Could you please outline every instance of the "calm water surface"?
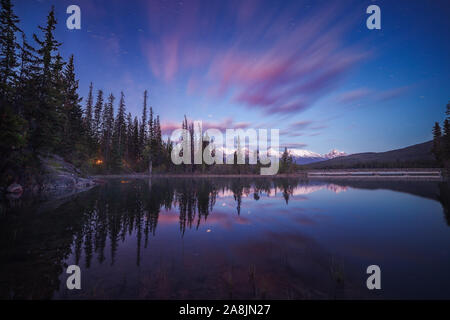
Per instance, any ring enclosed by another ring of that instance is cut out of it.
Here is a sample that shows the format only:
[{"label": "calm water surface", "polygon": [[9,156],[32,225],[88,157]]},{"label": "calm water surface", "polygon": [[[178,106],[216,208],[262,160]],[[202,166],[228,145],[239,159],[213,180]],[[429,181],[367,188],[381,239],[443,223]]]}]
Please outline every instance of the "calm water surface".
[{"label": "calm water surface", "polygon": [[[447,183],[420,181],[305,181],[294,179],[233,178],[225,179],[156,178],[149,180],[110,180],[106,184],[68,198],[44,202],[20,200],[4,200],[0,214],[0,298],[5,299],[199,299],[306,299],[450,298],[450,190]],[[79,265],[82,271],[82,289],[69,291],[66,287],[66,267],[73,264]],[[366,267],[373,264],[381,267],[381,290],[369,291],[366,286]]]}]

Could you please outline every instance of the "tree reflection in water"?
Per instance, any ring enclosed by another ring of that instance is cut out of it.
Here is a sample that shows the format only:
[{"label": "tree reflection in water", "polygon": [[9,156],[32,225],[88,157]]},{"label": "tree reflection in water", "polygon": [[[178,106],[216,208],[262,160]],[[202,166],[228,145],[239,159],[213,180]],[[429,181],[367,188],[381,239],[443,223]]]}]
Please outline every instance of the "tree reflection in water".
[{"label": "tree reflection in water", "polygon": [[[208,218],[213,212],[218,198],[230,195],[234,200],[236,214],[240,217],[243,197],[260,202],[262,198],[281,193],[286,206],[295,193],[304,194],[323,188],[327,188],[335,192],[345,191],[348,186],[359,188],[377,188],[381,186],[342,182],[327,183],[321,182],[308,182],[293,178],[278,178],[274,179],[258,178],[222,178],[218,179],[190,178],[154,178],[149,180],[111,181],[104,185],[61,201],[55,201],[51,204],[38,204],[24,205],[16,200],[2,205],[0,228],[0,298],[7,299],[23,298],[30,299],[50,299],[61,286],[60,277],[66,267],[65,262],[72,254],[75,264],[84,263],[85,268],[90,268],[95,258],[98,264],[114,266],[119,245],[132,235],[136,238],[135,265],[141,266],[142,250],[148,247],[149,238],[157,234],[158,219],[166,211],[178,211],[180,236],[183,238],[187,229],[199,229],[200,225],[207,222]],[[428,187],[422,190],[418,185],[399,184],[389,188],[427,197],[440,201],[443,207],[447,222],[450,226],[449,209],[450,191],[447,183],[433,183],[436,192],[430,192]],[[255,265],[249,267],[249,279],[254,279]],[[246,244],[249,250],[259,250],[250,242]],[[251,287],[256,291],[254,282]],[[274,244],[268,243],[268,248]]]}]

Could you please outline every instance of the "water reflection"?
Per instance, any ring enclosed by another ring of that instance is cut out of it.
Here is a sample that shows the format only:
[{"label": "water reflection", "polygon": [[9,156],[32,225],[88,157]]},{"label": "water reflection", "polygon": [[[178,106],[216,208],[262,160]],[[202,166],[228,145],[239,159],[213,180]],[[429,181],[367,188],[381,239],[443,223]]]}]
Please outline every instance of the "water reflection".
[{"label": "water reflection", "polygon": [[[388,189],[439,201],[442,205],[447,225],[450,221],[448,209],[450,196],[449,184],[421,181],[413,182],[347,181],[320,182],[295,179],[236,178],[228,179],[172,179],[158,178],[149,180],[115,180],[84,193],[48,203],[22,203],[16,199],[3,205],[0,227],[0,297],[4,299],[38,299],[78,297],[89,298],[268,298],[296,299],[300,298],[371,297],[359,283],[365,275],[353,277],[349,274],[356,265],[343,267],[346,253],[336,254],[337,250],[320,242],[331,232],[306,229],[325,215],[306,213],[326,211],[320,204],[335,202],[335,197],[326,202],[329,193],[343,195],[357,189]],[[68,293],[64,285],[65,278],[64,271],[68,264],[76,264],[89,271],[83,292]],[[172,233],[174,222],[179,225],[178,237]],[[331,212],[335,214],[346,210],[337,208]],[[193,231],[186,240],[187,229]],[[126,277],[125,285],[119,277]],[[207,231],[199,230],[203,224]]]}]

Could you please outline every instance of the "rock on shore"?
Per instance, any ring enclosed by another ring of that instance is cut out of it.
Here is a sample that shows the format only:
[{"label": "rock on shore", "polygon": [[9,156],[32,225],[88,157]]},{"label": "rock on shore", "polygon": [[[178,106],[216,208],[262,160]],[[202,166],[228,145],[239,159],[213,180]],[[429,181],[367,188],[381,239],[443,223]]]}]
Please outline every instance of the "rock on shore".
[{"label": "rock on shore", "polygon": [[83,190],[94,186],[98,183],[92,177],[84,177],[78,168],[71,164],[65,161],[60,156],[53,155],[45,158],[44,157],[40,157],[41,162],[45,172],[40,190],[44,192],[50,191],[75,190],[73,189]]},{"label": "rock on shore", "polygon": [[19,194],[23,193],[23,189],[21,185],[16,183],[14,183],[10,185],[6,190],[7,193]]}]

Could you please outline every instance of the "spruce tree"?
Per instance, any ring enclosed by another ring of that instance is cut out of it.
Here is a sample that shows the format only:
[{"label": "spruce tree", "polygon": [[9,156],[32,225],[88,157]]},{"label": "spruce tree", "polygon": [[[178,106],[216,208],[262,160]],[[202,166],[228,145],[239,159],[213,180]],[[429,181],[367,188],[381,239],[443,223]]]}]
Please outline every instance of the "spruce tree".
[{"label": "spruce tree", "polygon": [[284,173],[288,171],[289,159],[289,153],[287,149],[287,147],[285,147],[285,149],[281,157],[281,172]]},{"label": "spruce tree", "polygon": [[446,106],[446,116],[447,116],[446,118],[450,120],[450,100]]},{"label": "spruce tree", "polygon": [[152,152],[154,161],[157,165],[161,164],[160,162],[162,146],[162,136],[160,124],[159,115],[157,115],[154,125],[154,139],[153,148]]},{"label": "spruce tree", "polygon": [[49,94],[49,99],[48,101],[52,108],[55,112],[55,121],[52,125],[53,129],[53,138],[55,145],[55,152],[61,151],[59,147],[62,143],[64,139],[64,133],[65,129],[64,126],[67,120],[67,114],[64,106],[65,94],[65,82],[63,70],[65,65],[65,63],[59,53],[55,56],[55,60],[51,67],[52,67],[51,80],[52,83],[48,90]]},{"label": "spruce tree", "polygon": [[114,126],[114,106],[113,108],[115,97],[111,93],[108,98],[108,101],[104,108],[102,124],[103,129],[102,138],[102,143],[101,145],[102,153],[106,167],[110,168],[111,162],[110,164],[111,156],[111,150],[113,134]]},{"label": "spruce tree", "polygon": [[58,59],[57,53],[60,43],[56,41],[54,34],[55,27],[57,22],[54,13],[54,6],[47,17],[47,22],[46,27],[38,27],[43,33],[43,40],[40,40],[36,34],[32,34],[38,45],[38,49],[36,50],[39,67],[39,81],[37,89],[38,91],[38,100],[33,115],[36,120],[36,126],[32,132],[32,145],[35,150],[40,149],[47,151],[52,151],[56,146],[58,136],[54,132],[58,132],[57,127],[58,120],[57,107],[56,103],[60,100],[56,96],[57,94],[53,88],[55,76],[55,72],[60,69],[61,63]]},{"label": "spruce tree", "polygon": [[141,150],[143,150],[145,146],[147,138],[147,90],[145,90],[144,94],[144,98],[143,109],[141,126],[139,129],[139,145]]},{"label": "spruce tree", "polygon": [[95,142],[98,143],[100,142],[101,126],[101,122],[102,110],[104,102],[103,96],[103,92],[102,90],[98,90],[96,103],[94,109],[94,115],[92,127],[92,132]]},{"label": "spruce tree", "polygon": [[126,146],[126,158],[128,162],[131,162],[132,161],[133,141],[133,132],[134,132],[132,116],[130,112],[129,112],[127,116],[127,122],[126,126],[127,128],[126,137],[127,141]]},{"label": "spruce tree", "polygon": [[444,136],[443,140],[444,144],[444,158],[449,161],[450,157],[450,121],[449,119],[445,119],[444,122]]},{"label": "spruce tree", "polygon": [[149,116],[148,127],[149,125],[148,134],[148,142],[150,146],[152,145],[154,137],[154,126],[153,111],[152,107],[150,107]]},{"label": "spruce tree", "polygon": [[26,124],[22,116],[22,108],[18,108],[16,87],[17,77],[17,67],[19,67],[19,46],[16,39],[16,33],[20,31],[17,25],[20,21],[13,11],[13,6],[10,0],[1,0],[0,17],[0,152],[2,155],[0,162],[1,182],[4,183],[4,178],[7,174],[5,169],[8,167],[21,165],[20,154],[22,147],[25,147],[27,135],[26,130]]},{"label": "spruce tree", "polygon": [[39,75],[39,69],[38,60],[35,55],[35,49],[27,42],[25,34],[22,33],[22,44],[20,50],[20,61],[19,72],[16,87],[16,101],[18,113],[22,114],[26,121],[28,121],[28,127],[35,127],[35,120],[33,117],[33,112],[35,108],[35,104],[39,97],[37,93],[36,87],[38,87]]},{"label": "spruce tree", "polygon": [[139,160],[139,156],[141,153],[141,144],[139,132],[142,127],[143,126],[139,127],[139,124],[138,119],[136,116],[134,119],[133,129],[132,144],[132,155],[133,161],[136,165],[137,164]]},{"label": "spruce tree", "polygon": [[82,123],[82,110],[80,104],[82,98],[79,97],[78,92],[79,81],[75,77],[74,56],[72,54],[65,68],[64,73],[65,89],[64,93],[65,97],[64,104],[65,121],[64,129],[65,134],[63,138],[63,145],[65,154],[69,154],[72,160],[81,160],[85,158],[87,149],[85,144],[87,143]]},{"label": "spruce tree", "polygon": [[126,131],[125,114],[126,110],[125,109],[125,104],[124,95],[122,91],[121,93],[121,98],[120,98],[118,111],[115,122],[115,126],[114,133],[116,136],[118,145],[118,149],[119,155],[121,159],[124,157],[126,149],[127,137]]},{"label": "spruce tree", "polygon": [[47,87],[51,85],[52,68],[55,59],[54,52],[57,53],[58,49],[61,44],[56,40],[54,35],[54,31],[56,27],[57,21],[55,17],[55,10],[53,5],[52,8],[47,17],[47,23],[46,27],[37,26],[42,31],[44,36],[42,41],[36,34],[33,34],[33,37],[39,46],[37,50],[38,55],[40,60],[39,60],[42,65],[42,76],[43,86]]},{"label": "spruce tree", "polygon": [[93,108],[93,83],[91,82],[89,87],[89,91],[88,96],[86,102],[85,113],[84,122],[86,131],[88,135],[92,136]]},{"label": "spruce tree", "polygon": [[11,102],[13,93],[14,86],[13,85],[16,79],[16,69],[19,65],[18,49],[20,49],[16,36],[20,30],[18,26],[19,20],[13,11],[13,6],[10,0],[1,0],[0,19],[0,101],[3,106],[7,100]]},{"label": "spruce tree", "polygon": [[441,164],[442,158],[442,152],[441,143],[442,133],[441,128],[438,122],[435,122],[435,124],[433,128],[433,147],[432,151],[438,163]]}]

